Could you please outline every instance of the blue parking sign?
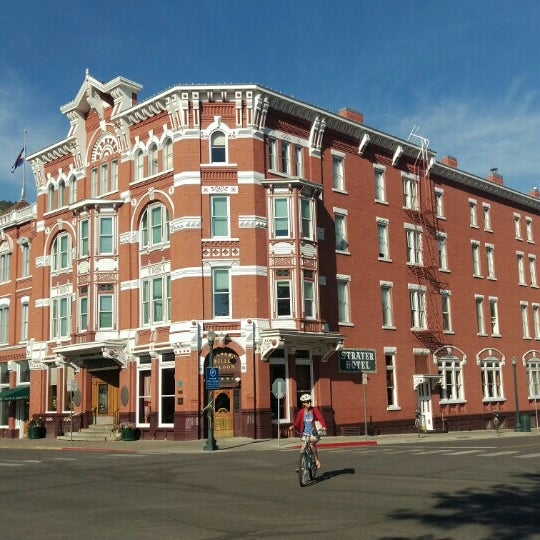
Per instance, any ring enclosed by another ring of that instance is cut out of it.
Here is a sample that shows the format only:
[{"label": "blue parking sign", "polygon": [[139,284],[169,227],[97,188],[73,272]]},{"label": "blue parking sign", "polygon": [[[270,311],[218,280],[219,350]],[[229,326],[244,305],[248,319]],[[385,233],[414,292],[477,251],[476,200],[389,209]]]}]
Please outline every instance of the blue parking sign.
[{"label": "blue parking sign", "polygon": [[215,367],[206,367],[206,390],[215,390],[219,389],[219,368]]}]

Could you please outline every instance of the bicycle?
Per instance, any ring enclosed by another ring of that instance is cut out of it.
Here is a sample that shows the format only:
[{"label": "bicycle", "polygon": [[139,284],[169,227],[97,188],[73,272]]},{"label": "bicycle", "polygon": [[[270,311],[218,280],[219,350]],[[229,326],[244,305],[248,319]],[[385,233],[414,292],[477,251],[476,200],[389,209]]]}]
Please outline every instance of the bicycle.
[{"label": "bicycle", "polygon": [[314,481],[316,477],[317,471],[316,461],[310,443],[309,437],[303,435],[302,440],[302,444],[299,456],[299,465],[297,470],[299,483],[300,487],[304,487],[310,482]]}]

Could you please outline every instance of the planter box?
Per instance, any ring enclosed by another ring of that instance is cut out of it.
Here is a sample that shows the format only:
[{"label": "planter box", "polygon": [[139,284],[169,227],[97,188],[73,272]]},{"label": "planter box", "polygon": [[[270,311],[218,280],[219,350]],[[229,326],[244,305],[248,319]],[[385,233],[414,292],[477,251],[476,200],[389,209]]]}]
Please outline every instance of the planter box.
[{"label": "planter box", "polygon": [[121,434],[122,440],[127,441],[134,441],[138,439],[138,430],[136,429],[130,429],[122,428]]},{"label": "planter box", "polygon": [[28,430],[28,438],[31,439],[37,439],[44,438],[46,434],[46,431],[44,426],[37,426],[33,427],[29,427]]}]

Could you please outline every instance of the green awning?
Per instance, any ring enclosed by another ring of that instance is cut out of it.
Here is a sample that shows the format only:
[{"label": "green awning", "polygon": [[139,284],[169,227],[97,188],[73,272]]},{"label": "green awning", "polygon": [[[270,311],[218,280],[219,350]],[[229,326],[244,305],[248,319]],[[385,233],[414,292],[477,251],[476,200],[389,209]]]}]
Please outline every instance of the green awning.
[{"label": "green awning", "polygon": [[29,393],[30,389],[29,386],[20,386],[13,388],[7,389],[1,392],[0,393],[0,401],[8,401],[29,400]]}]

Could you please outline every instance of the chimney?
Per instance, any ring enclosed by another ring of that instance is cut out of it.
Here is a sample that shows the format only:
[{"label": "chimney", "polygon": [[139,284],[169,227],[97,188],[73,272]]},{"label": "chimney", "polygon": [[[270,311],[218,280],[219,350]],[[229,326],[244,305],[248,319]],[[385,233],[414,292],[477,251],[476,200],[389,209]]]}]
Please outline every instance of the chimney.
[{"label": "chimney", "polygon": [[345,107],[341,109],[340,108],[339,115],[340,116],[357,123],[362,124],[364,119],[363,113],[354,110],[346,107]]},{"label": "chimney", "polygon": [[441,163],[448,166],[453,168],[457,168],[458,167],[458,163],[457,158],[456,158],[452,156],[446,156],[442,158],[441,159]]},{"label": "chimney", "polygon": [[487,178],[487,180],[498,185],[503,186],[504,184],[504,180],[502,175],[498,173],[498,169],[496,168],[492,168],[491,170],[490,168],[490,173]]},{"label": "chimney", "polygon": [[538,187],[534,186],[530,192],[529,190],[529,196],[538,199],[540,199],[540,192],[538,189]]}]

